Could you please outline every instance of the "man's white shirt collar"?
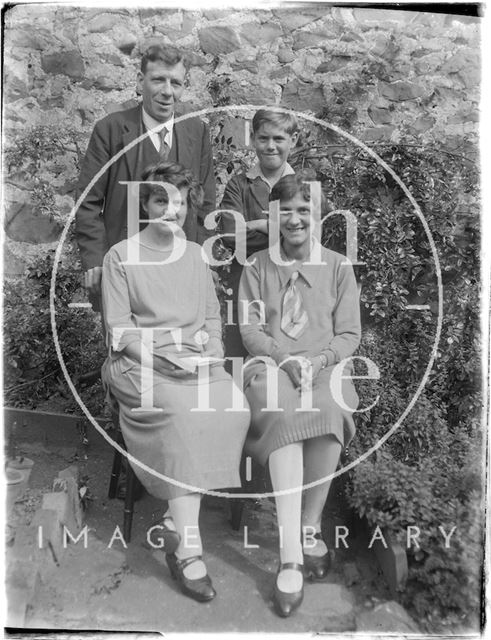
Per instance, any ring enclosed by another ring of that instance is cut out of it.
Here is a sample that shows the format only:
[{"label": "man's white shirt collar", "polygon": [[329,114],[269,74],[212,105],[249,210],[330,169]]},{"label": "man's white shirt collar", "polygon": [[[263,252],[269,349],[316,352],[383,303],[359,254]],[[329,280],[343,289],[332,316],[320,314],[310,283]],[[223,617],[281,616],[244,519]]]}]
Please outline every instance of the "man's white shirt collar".
[{"label": "man's white shirt collar", "polygon": [[165,127],[167,131],[166,137],[165,139],[170,148],[172,148],[174,120],[174,115],[173,113],[170,119],[163,123],[156,120],[146,112],[142,106],[142,118],[144,126],[149,132],[149,137],[157,150],[158,152],[160,149],[160,141],[159,132]]}]

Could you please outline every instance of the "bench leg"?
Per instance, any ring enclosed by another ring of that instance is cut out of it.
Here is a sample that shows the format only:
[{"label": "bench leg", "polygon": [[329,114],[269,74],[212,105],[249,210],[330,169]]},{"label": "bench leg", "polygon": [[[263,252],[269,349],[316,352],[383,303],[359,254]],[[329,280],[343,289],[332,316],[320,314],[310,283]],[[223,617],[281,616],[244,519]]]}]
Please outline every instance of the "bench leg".
[{"label": "bench leg", "polygon": [[119,451],[115,450],[114,455],[112,468],[108,492],[108,499],[115,499],[117,495],[118,482],[120,476],[122,464],[122,455]]}]

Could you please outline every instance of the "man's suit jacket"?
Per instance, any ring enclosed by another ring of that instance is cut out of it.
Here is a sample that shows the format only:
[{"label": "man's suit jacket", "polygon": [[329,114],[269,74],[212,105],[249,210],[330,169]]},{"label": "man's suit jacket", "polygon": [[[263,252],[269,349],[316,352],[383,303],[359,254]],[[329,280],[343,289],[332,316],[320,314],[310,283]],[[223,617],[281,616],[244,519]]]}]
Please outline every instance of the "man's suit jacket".
[{"label": "man's suit jacket", "polygon": [[[84,198],[76,214],[76,235],[84,271],[102,264],[104,255],[110,247],[127,237],[127,186],[118,182],[140,180],[142,171],[142,144],[138,143],[126,152],[103,173]],[[204,203],[198,212],[189,211],[184,227],[188,240],[202,242],[206,235],[202,225],[205,215],[215,209],[216,197],[213,159],[208,128],[205,123],[198,118],[193,117],[174,124],[172,149],[169,158],[190,169],[205,191]],[[145,132],[142,121],[141,105],[128,110],[112,113],[96,123],[82,164],[78,187],[78,197],[106,163],[127,145]],[[183,104],[176,107],[176,117],[192,110]]]}]

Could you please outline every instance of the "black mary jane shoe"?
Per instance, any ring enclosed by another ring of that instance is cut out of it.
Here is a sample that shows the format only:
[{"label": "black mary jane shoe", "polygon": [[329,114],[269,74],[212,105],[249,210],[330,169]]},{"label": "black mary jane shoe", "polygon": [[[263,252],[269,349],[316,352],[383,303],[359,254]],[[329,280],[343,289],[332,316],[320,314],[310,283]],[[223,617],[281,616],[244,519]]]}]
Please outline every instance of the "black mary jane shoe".
[{"label": "black mary jane shoe", "polygon": [[149,539],[153,546],[155,548],[163,550],[166,554],[173,554],[179,545],[181,540],[180,534],[174,529],[169,526],[169,524],[173,519],[169,516],[165,516],[157,521],[153,522],[149,530],[150,532]]},{"label": "black mary jane shoe", "polygon": [[[304,595],[303,582],[300,590],[292,593],[284,592],[278,588],[276,579],[273,595],[273,602],[275,609],[279,616],[284,617],[288,617],[299,607],[303,600]],[[283,570],[288,569],[292,569],[301,572],[303,577],[303,565],[295,562],[281,563],[276,576]]]},{"label": "black mary jane shoe", "polygon": [[213,587],[211,580],[208,574],[198,579],[190,579],[185,576],[183,572],[186,567],[195,562],[202,560],[202,556],[199,555],[179,560],[174,553],[166,553],[166,561],[172,576],[178,583],[181,589],[182,593],[190,597],[199,602],[206,602],[210,601],[216,596],[216,592]]},{"label": "black mary jane shoe", "polygon": [[[315,556],[303,553],[305,578],[315,582],[322,582],[327,580],[331,565],[331,561],[329,549],[323,556]],[[319,532],[312,537],[319,540],[323,540],[321,533]]]}]

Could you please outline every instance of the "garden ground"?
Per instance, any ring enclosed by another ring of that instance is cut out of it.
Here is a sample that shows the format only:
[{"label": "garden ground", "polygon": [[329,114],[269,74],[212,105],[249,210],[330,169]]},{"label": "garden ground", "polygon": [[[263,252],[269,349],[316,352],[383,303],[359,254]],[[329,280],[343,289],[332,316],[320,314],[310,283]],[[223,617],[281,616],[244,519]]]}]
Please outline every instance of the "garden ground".
[{"label": "garden ground", "polygon": [[[380,630],[406,632],[411,622],[402,609],[380,611],[383,602],[391,600],[386,585],[372,557],[357,540],[350,540],[350,549],[336,553],[330,578],[326,584],[306,584],[304,604],[292,617],[286,620],[276,617],[270,599],[277,564],[274,510],[271,501],[249,502],[245,508],[242,529],[235,533],[229,524],[230,508],[228,499],[205,497],[202,512],[202,529],[207,565],[219,596],[211,603],[199,604],[182,595],[169,575],[162,551],[152,549],[146,541],[146,529],[162,513],[162,503],[147,495],[136,503],[132,540],[126,550],[118,538],[110,544],[116,525],[122,526],[123,506],[120,501],[106,498],[112,458],[112,448],[98,436],[85,446],[50,441],[21,443],[18,448],[35,462],[28,493],[24,501],[16,505],[15,514],[17,521],[29,522],[44,492],[50,491],[53,479],[60,470],[71,464],[78,464],[81,479],[87,484],[89,498],[85,518],[89,529],[88,546],[84,549],[82,541],[68,546],[58,567],[53,566],[48,578],[38,584],[29,606],[25,624],[32,628],[184,632],[201,631],[335,632]],[[244,524],[247,528],[247,545],[259,545],[253,548],[245,547]],[[15,537],[15,519],[10,533]]]}]

